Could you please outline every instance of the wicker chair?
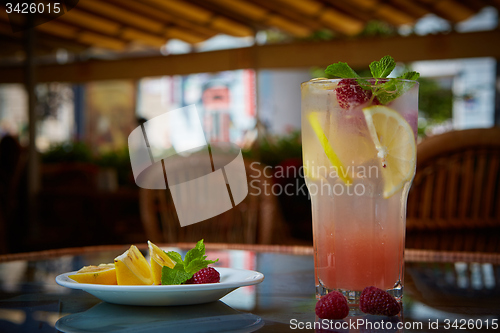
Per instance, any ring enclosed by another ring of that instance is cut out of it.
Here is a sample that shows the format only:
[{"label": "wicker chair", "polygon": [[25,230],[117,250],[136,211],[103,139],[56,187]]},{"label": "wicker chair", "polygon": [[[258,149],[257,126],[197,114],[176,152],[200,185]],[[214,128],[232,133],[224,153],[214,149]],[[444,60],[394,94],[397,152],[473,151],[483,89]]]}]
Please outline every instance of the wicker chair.
[{"label": "wicker chair", "polygon": [[407,247],[446,250],[500,252],[500,128],[474,129],[450,132],[426,139],[417,146],[417,172],[408,199],[407,234]]},{"label": "wicker chair", "polygon": [[213,243],[237,243],[262,244],[281,243],[283,239],[287,237],[288,231],[281,219],[276,197],[269,193],[269,188],[265,191],[265,182],[269,185],[270,179],[266,179],[261,169],[255,164],[250,167],[250,163],[245,163],[247,178],[251,181],[258,180],[249,187],[249,193],[243,201],[231,209],[221,214],[207,220],[183,227],[180,226],[172,198],[168,190],[150,190],[141,188],[139,193],[141,218],[148,239],[156,243],[196,242],[201,239]]}]

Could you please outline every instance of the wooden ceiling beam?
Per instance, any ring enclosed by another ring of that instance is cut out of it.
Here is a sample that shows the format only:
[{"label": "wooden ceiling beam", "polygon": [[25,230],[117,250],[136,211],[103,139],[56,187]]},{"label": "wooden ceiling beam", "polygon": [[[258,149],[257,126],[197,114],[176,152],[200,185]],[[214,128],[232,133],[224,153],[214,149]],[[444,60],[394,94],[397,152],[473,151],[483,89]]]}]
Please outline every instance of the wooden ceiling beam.
[{"label": "wooden ceiling beam", "polygon": [[58,20],[52,20],[36,27],[36,30],[55,36],[64,38],[78,42],[90,46],[120,51],[125,49],[126,43],[119,39],[84,30],[61,22]]},{"label": "wooden ceiling beam", "polygon": [[367,22],[373,20],[373,17],[365,12],[366,11],[360,11],[359,8],[354,7],[349,1],[341,0],[323,0],[325,1],[330,5],[346,13],[352,17],[362,21]]},{"label": "wooden ceiling beam", "polygon": [[[80,8],[91,11],[96,14],[121,23],[125,26],[120,33],[121,38],[134,42],[139,42],[146,45],[158,48],[166,44],[167,40],[171,38],[177,38],[185,41],[189,43],[197,43],[203,41],[203,37],[176,27],[167,28],[163,20],[154,20],[131,11],[124,7],[119,3],[105,2],[93,0],[82,1]],[[134,26],[142,30],[138,30],[127,26]]]},{"label": "wooden ceiling beam", "polygon": [[103,16],[109,19],[114,20],[123,24],[131,26],[157,34],[162,34],[164,27],[164,23],[148,19],[136,13],[123,8],[115,4],[98,0],[86,0],[78,2],[78,8],[86,10],[98,15]]},{"label": "wooden ceiling beam", "polygon": [[47,22],[36,27],[36,31],[41,31],[55,36],[70,39],[76,39],[80,29],[77,28],[70,25],[64,24],[57,20],[53,20],[48,22]]},{"label": "wooden ceiling beam", "polygon": [[259,6],[288,20],[294,22],[300,22],[300,24],[308,28],[312,31],[317,31],[325,28],[318,20],[314,20],[307,16],[302,13],[299,13],[291,8],[283,5],[280,1],[258,0],[250,0],[255,4]]},{"label": "wooden ceiling beam", "polygon": [[104,34],[113,36],[118,34],[122,26],[118,23],[110,20],[104,19],[98,16],[90,14],[81,10],[79,10],[77,6],[70,11],[61,16],[56,19],[56,21],[62,21],[68,24],[86,29],[90,29],[101,34]]},{"label": "wooden ceiling beam", "polygon": [[291,8],[301,14],[317,20],[325,26],[343,34],[351,36],[359,34],[363,30],[364,26],[363,22],[347,14],[337,10],[330,6],[327,6],[320,2],[315,0],[279,0],[283,5]]},{"label": "wooden ceiling beam", "polygon": [[443,0],[437,1],[434,5],[434,7],[438,12],[440,16],[445,15],[449,17],[452,22],[456,23],[467,20],[469,18],[474,15],[474,11],[463,5],[459,2],[451,0]]},{"label": "wooden ceiling beam", "polygon": [[[406,63],[422,60],[434,60],[479,57],[493,57],[500,60],[500,30],[467,33],[453,33],[436,35],[362,39],[255,46],[246,48],[143,58],[129,58],[110,61],[98,60],[62,65],[42,65],[37,68],[37,77],[40,82],[58,81],[63,82],[84,82],[100,80],[127,79],[139,79],[144,77],[168,75],[182,75],[205,72],[214,72],[250,68],[308,68],[314,66],[326,67],[328,64],[339,61],[348,61],[353,68],[367,67],[372,61],[390,53],[397,61]],[[19,67],[0,67],[0,83],[20,83],[23,79],[23,68]]]},{"label": "wooden ceiling beam", "polygon": [[[126,45],[125,41],[119,39],[113,36],[109,36],[120,32],[120,25],[111,21],[107,20],[74,9],[55,19],[35,27],[36,30],[47,34],[53,36],[67,39],[71,42],[72,41],[90,46],[103,48],[117,51],[121,51],[125,49]],[[103,33],[111,35],[105,35],[90,30],[86,30],[89,26],[96,30],[102,29]],[[0,15],[0,20],[5,20],[5,15]]]},{"label": "wooden ceiling beam", "polygon": [[126,43],[118,39],[112,38],[98,34],[88,31],[82,31],[77,36],[76,40],[82,43],[87,44],[94,46],[117,51],[122,51],[126,48]]},{"label": "wooden ceiling beam", "polygon": [[413,24],[417,21],[415,18],[396,8],[387,4],[382,4],[377,7],[375,14],[381,19],[397,26],[408,24]]},{"label": "wooden ceiling beam", "polygon": [[243,0],[210,0],[211,4],[223,7],[233,12],[243,16],[253,21],[261,24],[267,28],[272,27],[276,27],[296,37],[302,38],[310,36],[312,32],[310,29],[303,25],[292,21],[282,16],[275,14],[264,8]]},{"label": "wooden ceiling beam", "polygon": [[[108,47],[114,50],[122,50],[126,47],[128,42],[138,43],[144,45],[159,49],[159,48],[167,43],[167,38],[163,32],[161,36],[150,32],[145,32],[121,23],[117,23],[113,18],[104,18],[75,8],[61,17],[54,21],[61,20],[68,24],[74,24],[86,30],[82,32],[83,36],[78,36],[79,40],[87,42],[95,42],[98,47]],[[91,8],[98,9],[103,9],[102,4]],[[109,4],[105,4],[105,9],[110,11]],[[126,11],[121,11],[120,14],[125,15]],[[131,19],[136,16],[125,16]],[[144,26],[144,22],[141,24],[134,24]],[[53,33],[57,33],[54,29]]]},{"label": "wooden ceiling beam", "polygon": [[432,0],[419,0],[419,4],[426,7],[430,11],[434,14],[440,17],[453,23],[458,23],[465,20],[474,15],[473,11],[459,2],[451,0],[442,0],[438,1]]},{"label": "wooden ceiling beam", "polygon": [[414,18],[418,19],[430,13],[430,11],[423,7],[419,5],[416,1],[408,0],[391,0],[391,3],[395,4],[397,6],[409,15],[413,16]]},{"label": "wooden ceiling beam", "polygon": [[356,7],[360,10],[365,12],[369,15],[375,19],[379,19],[387,22],[393,25],[397,26],[405,24],[413,24],[416,20],[416,18],[399,9],[388,2],[377,0],[350,0],[349,4]]},{"label": "wooden ceiling beam", "polygon": [[217,34],[218,32],[209,28],[197,25],[169,14],[143,3],[133,1],[111,0],[107,0],[107,2],[137,13],[149,20],[162,22],[165,26],[163,34],[167,38],[176,38],[192,44],[203,41]]},{"label": "wooden ceiling beam", "polygon": [[120,32],[120,37],[127,40],[156,48],[158,49],[163,46],[167,43],[167,38],[149,34],[137,30],[132,28],[125,28]]},{"label": "wooden ceiling beam", "polygon": [[206,26],[219,32],[238,37],[254,36],[254,31],[249,27],[219,15],[200,7],[185,1],[146,0],[142,0],[147,3],[167,12],[184,18],[194,23]]}]

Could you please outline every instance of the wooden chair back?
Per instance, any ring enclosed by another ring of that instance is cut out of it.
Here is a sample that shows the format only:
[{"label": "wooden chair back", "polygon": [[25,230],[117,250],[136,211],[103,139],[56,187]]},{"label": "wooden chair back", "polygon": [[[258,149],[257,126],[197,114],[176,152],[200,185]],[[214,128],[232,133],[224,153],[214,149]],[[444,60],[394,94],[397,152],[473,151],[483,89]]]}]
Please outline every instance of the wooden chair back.
[{"label": "wooden chair back", "polygon": [[[424,230],[433,231],[428,235],[446,234],[453,230],[459,234],[460,241],[452,240],[448,246],[456,250],[463,250],[469,229],[500,228],[500,128],[484,128],[449,132],[426,139],[419,144],[417,150],[417,171],[408,197],[407,233],[410,237],[415,232]],[[475,241],[474,244],[467,245],[467,249],[476,250],[480,242]],[[484,249],[493,248],[482,242]],[[407,247],[412,245],[407,243]]]},{"label": "wooden chair back", "polygon": [[151,190],[141,188],[139,193],[141,218],[148,239],[155,243],[195,242],[201,239],[213,243],[234,243],[267,244],[279,242],[280,237],[284,237],[283,225],[277,203],[277,198],[269,192],[270,179],[265,179],[263,170],[257,162],[253,164],[245,162],[245,167],[249,184],[249,193],[243,201],[228,211],[207,220],[183,227],[179,223],[174,205],[169,190]]}]

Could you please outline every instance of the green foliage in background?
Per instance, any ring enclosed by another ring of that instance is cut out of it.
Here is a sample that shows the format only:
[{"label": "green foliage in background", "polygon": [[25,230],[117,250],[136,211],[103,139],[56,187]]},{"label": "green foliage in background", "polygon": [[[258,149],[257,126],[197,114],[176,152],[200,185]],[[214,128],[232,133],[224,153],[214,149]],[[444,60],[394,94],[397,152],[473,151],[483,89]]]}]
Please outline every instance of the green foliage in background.
[{"label": "green foliage in background", "polygon": [[425,137],[428,127],[442,123],[452,118],[453,102],[453,92],[449,89],[443,88],[436,80],[428,78],[419,78],[419,116],[418,133],[420,137]]},{"label": "green foliage in background", "polygon": [[131,166],[131,162],[128,148],[124,146],[124,148],[113,151],[106,152],[101,154],[94,158],[94,163],[104,168],[112,168],[116,170],[119,184],[123,185],[127,184],[130,180],[130,175],[132,171]]},{"label": "green foliage in background", "polygon": [[44,163],[53,163],[72,162],[89,163],[93,161],[93,156],[89,146],[82,142],[66,142],[58,144],[52,145],[48,150],[41,155],[42,161]]},{"label": "green foliage in background", "polygon": [[425,78],[419,78],[419,110],[422,116],[432,121],[437,123],[445,121],[452,117],[453,97],[453,92],[449,89],[442,88],[436,80]]},{"label": "green foliage in background", "polygon": [[358,36],[361,37],[381,37],[394,36],[399,34],[396,27],[387,23],[383,21],[372,20],[368,21],[363,30]]},{"label": "green foliage in background", "polygon": [[109,151],[101,154],[95,155],[87,144],[83,142],[65,142],[53,145],[45,152],[41,154],[42,163],[48,164],[63,163],[89,163],[94,164],[102,168],[110,168],[115,169],[118,177],[118,183],[121,185],[127,185],[130,181],[131,165],[129,152],[127,147],[113,151]]}]

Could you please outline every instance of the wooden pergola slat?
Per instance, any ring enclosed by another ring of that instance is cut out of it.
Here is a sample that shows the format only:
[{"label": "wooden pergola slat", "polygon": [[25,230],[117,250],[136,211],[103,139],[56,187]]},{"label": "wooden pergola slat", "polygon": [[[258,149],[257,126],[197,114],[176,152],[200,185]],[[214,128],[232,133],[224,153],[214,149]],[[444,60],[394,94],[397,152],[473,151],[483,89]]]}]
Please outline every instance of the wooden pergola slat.
[{"label": "wooden pergola slat", "polygon": [[145,2],[169,13],[172,13],[199,25],[206,26],[222,33],[239,37],[252,36],[254,33],[252,29],[244,25],[232,20],[213,13],[200,7],[185,1],[175,1],[153,0],[142,0]]},{"label": "wooden pergola slat", "polygon": [[[493,57],[500,60],[500,30],[480,32],[384,38],[371,38],[322,42],[309,42],[258,46],[236,49],[175,55],[115,60],[111,61],[97,60],[61,65],[42,65],[37,68],[38,82],[58,81],[63,82],[85,82],[97,80],[128,79],[168,75],[181,75],[205,72],[213,72],[251,68],[265,69],[282,68],[308,68],[314,66],[326,67],[330,63],[348,60],[351,67],[367,67],[370,62],[387,54],[391,55],[398,61],[406,63],[421,60],[434,60],[456,58],[483,57]],[[0,68],[0,83],[23,83],[23,67]]]},{"label": "wooden pergola slat", "polygon": [[110,19],[115,20],[123,24],[127,24],[156,34],[161,34],[164,28],[164,23],[149,19],[139,14],[112,4],[106,1],[86,0],[88,1],[82,1],[78,3],[78,8],[93,12],[95,14],[104,16]]},{"label": "wooden pergola slat", "polygon": [[[90,50],[107,51],[114,57],[120,58],[119,53],[137,50],[154,51],[158,52],[171,39],[179,39],[191,44],[200,43],[220,33],[240,37],[255,36],[256,32],[264,30],[281,30],[285,40],[301,39],[314,37],[316,32],[331,32],[338,36],[355,36],[362,32],[368,22],[378,20],[394,27],[413,24],[425,14],[434,14],[450,22],[451,26],[468,18],[487,6],[492,6],[500,10],[500,2],[496,0],[358,0],[174,0],[82,0],[76,7],[59,17],[36,28],[44,36],[51,35],[68,41],[68,45],[76,43],[86,45]],[[5,10],[0,10],[0,21],[10,23]],[[2,53],[2,57],[10,57],[6,48]],[[8,31],[0,31],[3,36],[10,36]],[[19,27],[25,22],[16,22]],[[1,4],[0,9],[6,9]]]},{"label": "wooden pergola slat", "polygon": [[[201,26],[178,17],[170,13],[160,10],[145,3],[133,1],[111,0],[107,0],[107,2],[135,12],[148,19],[152,20],[156,20],[163,23],[168,29],[174,28],[182,31],[186,34],[192,34],[198,36],[203,40],[211,37],[218,33],[217,31],[204,26]],[[192,42],[187,40],[187,42],[193,43]]]},{"label": "wooden pergola slat", "polygon": [[243,0],[209,0],[213,5],[220,6],[245,17],[260,24],[271,26],[275,26],[297,37],[308,37],[312,32],[308,27],[300,23],[287,19],[284,17],[271,12],[264,8],[250,2]]}]

